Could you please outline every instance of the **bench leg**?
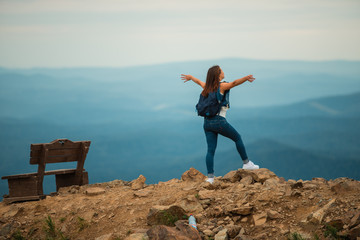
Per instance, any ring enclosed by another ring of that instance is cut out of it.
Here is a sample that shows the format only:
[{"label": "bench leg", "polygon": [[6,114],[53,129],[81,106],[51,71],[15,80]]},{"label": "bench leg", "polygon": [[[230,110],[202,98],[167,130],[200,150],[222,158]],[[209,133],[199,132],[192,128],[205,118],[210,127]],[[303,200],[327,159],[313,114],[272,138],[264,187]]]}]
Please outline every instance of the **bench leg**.
[{"label": "bench leg", "polygon": [[9,193],[9,197],[4,198],[4,202],[7,203],[17,202],[19,201],[38,200],[44,198],[44,196],[38,194],[38,180],[37,176],[32,176],[30,177],[14,179],[8,179]]},{"label": "bench leg", "polygon": [[62,187],[66,187],[74,185],[84,185],[89,183],[88,178],[88,172],[84,171],[82,175],[82,178],[80,182],[79,181],[75,173],[63,174],[57,174],[56,177],[56,191],[57,191]]}]

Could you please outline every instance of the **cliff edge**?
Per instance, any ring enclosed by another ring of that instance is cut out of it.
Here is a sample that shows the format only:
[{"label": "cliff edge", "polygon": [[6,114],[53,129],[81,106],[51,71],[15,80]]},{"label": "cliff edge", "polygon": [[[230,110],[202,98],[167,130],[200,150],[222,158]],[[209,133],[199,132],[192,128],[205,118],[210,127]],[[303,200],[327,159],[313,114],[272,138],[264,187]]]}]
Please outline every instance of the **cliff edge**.
[{"label": "cliff edge", "polygon": [[[117,239],[138,240],[147,239],[213,239],[217,240],[234,239],[345,239],[360,239],[360,182],[349,178],[340,178],[328,181],[322,178],[315,178],[310,181],[296,180],[286,180],[277,176],[268,169],[248,170],[241,169],[230,172],[224,176],[215,178],[214,185],[204,181],[206,177],[193,167],[178,179],[147,185],[145,177],[141,175],[133,181],[115,180],[111,182],[61,188],[58,193],[39,201],[17,203],[8,205],[0,202],[0,239],[94,239],[98,240]],[[187,218],[191,213],[195,216],[197,223],[197,230],[187,225]]]}]

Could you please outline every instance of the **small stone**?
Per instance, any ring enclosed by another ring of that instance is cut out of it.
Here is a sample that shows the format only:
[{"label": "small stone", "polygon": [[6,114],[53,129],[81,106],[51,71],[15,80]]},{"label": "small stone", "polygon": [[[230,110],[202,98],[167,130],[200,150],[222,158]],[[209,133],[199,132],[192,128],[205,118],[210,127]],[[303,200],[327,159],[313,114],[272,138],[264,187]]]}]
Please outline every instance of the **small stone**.
[{"label": "small stone", "polygon": [[93,196],[100,195],[105,193],[105,189],[98,187],[92,187],[88,188],[85,192],[85,194],[89,196]]},{"label": "small stone", "polygon": [[253,182],[254,181],[252,176],[248,175],[249,176],[246,176],[240,180],[240,183],[245,185],[246,186],[252,184]]},{"label": "small stone", "polygon": [[145,233],[134,233],[124,239],[125,240],[149,240],[149,238],[147,234]]},{"label": "small stone", "polygon": [[255,226],[259,226],[264,224],[266,222],[267,218],[267,214],[266,213],[263,213],[255,215],[254,214],[253,218]]},{"label": "small stone", "polygon": [[293,184],[291,184],[291,188],[294,189],[298,189],[303,188],[303,183],[300,181],[297,182]]},{"label": "small stone", "polygon": [[103,235],[99,237],[95,238],[95,240],[111,240],[112,238],[112,233],[104,235]]},{"label": "small stone", "polygon": [[131,184],[131,188],[134,190],[138,190],[144,188],[146,179],[143,175],[140,175],[137,179],[132,181]]},{"label": "small stone", "polygon": [[182,181],[197,182],[201,182],[205,181],[206,177],[205,175],[204,175],[199,171],[194,168],[190,168],[188,171],[184,172],[182,176],[181,175],[181,179]]},{"label": "small stone", "polygon": [[229,239],[228,237],[228,233],[227,235],[228,230],[226,229],[224,229],[220,231],[215,235],[215,240],[227,240]]},{"label": "small stone", "polygon": [[145,190],[139,190],[133,194],[137,197],[148,197],[150,195],[151,191]]},{"label": "small stone", "polygon": [[239,171],[232,171],[228,173],[221,179],[234,183],[240,180],[241,179],[241,175],[240,175]]},{"label": "small stone", "polygon": [[232,225],[234,226],[229,226],[227,227],[228,231],[228,236],[231,238],[235,238],[239,233],[241,229],[241,227],[237,225]]},{"label": "small stone", "polygon": [[281,215],[277,212],[273,210],[269,210],[267,213],[268,218],[271,219],[276,219],[281,218]]},{"label": "small stone", "polygon": [[323,207],[315,212],[309,215],[307,218],[309,221],[315,224],[319,224],[321,223],[324,216],[327,210],[334,204],[336,199],[333,199]]},{"label": "small stone", "polygon": [[203,231],[204,234],[209,237],[213,237],[215,235],[213,231],[209,229],[207,229]]},{"label": "small stone", "polygon": [[232,213],[245,216],[251,214],[253,210],[253,207],[251,206],[243,206],[241,207],[232,209],[231,212]]}]

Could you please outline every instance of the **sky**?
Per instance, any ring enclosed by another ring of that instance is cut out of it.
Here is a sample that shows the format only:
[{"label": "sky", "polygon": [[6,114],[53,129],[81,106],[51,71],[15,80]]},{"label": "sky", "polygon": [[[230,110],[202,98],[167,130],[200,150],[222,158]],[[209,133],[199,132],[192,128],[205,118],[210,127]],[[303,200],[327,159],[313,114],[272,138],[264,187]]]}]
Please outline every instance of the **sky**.
[{"label": "sky", "polygon": [[227,58],[243,58],[273,60],[360,60],[360,0],[305,0],[301,1],[289,0],[222,0],[103,0],[63,0],[59,1],[45,0],[0,0],[0,66],[10,68],[55,67],[121,67],[162,63]]}]

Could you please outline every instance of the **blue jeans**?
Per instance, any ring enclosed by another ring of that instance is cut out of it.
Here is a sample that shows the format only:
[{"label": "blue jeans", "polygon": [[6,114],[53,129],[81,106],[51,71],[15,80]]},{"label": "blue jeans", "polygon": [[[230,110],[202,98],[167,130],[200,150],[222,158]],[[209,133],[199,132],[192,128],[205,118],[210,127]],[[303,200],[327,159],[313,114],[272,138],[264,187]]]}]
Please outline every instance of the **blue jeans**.
[{"label": "blue jeans", "polygon": [[234,141],[236,145],[237,150],[239,153],[243,161],[246,163],[248,159],[244,144],[243,143],[240,134],[227,122],[226,118],[219,116],[215,116],[210,118],[204,118],[204,129],[206,137],[207,143],[208,148],[206,158],[206,164],[209,177],[215,173],[213,168],[214,164],[214,156],[217,145],[218,133]]}]

